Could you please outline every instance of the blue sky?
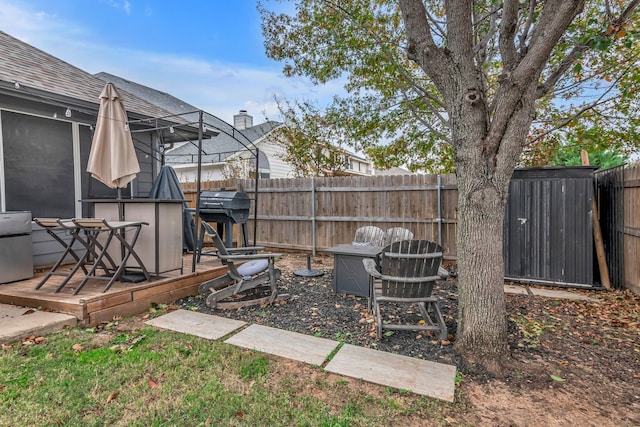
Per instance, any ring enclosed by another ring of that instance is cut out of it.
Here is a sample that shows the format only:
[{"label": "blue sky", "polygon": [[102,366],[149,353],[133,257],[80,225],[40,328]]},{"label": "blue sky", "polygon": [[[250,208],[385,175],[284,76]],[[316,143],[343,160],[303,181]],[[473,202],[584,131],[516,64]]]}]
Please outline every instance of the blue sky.
[{"label": "blue sky", "polygon": [[[281,74],[282,65],[265,56],[256,0],[53,0],[0,0],[0,30],[5,32],[90,73],[107,72],[171,94],[228,122],[242,108],[254,116],[254,123],[262,122],[266,115],[271,119],[280,119],[273,95],[289,99],[302,98],[313,100],[323,105],[342,89],[339,83],[322,86],[314,86],[304,78],[286,78]],[[283,7],[280,2],[266,2],[267,7]]]}]

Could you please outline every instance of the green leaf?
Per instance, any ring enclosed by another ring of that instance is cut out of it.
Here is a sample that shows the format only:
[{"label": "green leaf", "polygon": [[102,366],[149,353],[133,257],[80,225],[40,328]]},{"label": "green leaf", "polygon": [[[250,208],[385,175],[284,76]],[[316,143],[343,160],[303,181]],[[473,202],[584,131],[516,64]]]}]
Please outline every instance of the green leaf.
[{"label": "green leaf", "polygon": [[562,382],[566,381],[566,379],[559,377],[555,375],[550,375],[551,379],[557,382]]}]

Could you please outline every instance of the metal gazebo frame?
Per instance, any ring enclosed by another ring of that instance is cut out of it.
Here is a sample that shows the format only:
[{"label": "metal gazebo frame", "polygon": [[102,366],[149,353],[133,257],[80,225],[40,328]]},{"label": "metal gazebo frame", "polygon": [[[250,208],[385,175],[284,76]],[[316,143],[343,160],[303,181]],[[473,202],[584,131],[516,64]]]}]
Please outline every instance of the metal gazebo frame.
[{"label": "metal gazebo frame", "polygon": [[[195,143],[194,138],[197,134],[198,154],[194,231],[194,237],[197,242],[200,238],[200,229],[197,225],[200,218],[200,200],[202,169],[203,139],[210,139],[218,135],[222,132],[235,140],[255,157],[255,180],[253,245],[256,246],[258,204],[259,157],[260,151],[250,139],[236,128],[220,119],[201,110],[196,110],[187,112],[149,119],[142,119],[129,121],[130,124],[144,125],[149,124],[152,128],[132,130],[131,133],[150,132],[157,131],[157,142],[161,144],[180,142]],[[189,121],[178,123],[171,120],[181,116],[197,114],[197,121]],[[195,272],[197,257],[196,249],[193,253],[192,272]],[[205,113],[217,123],[210,123],[204,120]],[[197,132],[192,128],[197,124]],[[238,136],[245,140],[248,144],[240,140]],[[161,163],[164,164],[164,151]]]}]

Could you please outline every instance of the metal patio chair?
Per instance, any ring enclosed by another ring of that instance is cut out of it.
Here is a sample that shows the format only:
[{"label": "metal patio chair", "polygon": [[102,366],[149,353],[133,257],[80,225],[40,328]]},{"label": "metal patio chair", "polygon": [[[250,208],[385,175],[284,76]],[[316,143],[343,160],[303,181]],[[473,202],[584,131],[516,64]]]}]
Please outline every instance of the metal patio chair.
[{"label": "metal patio chair", "polygon": [[[374,259],[364,259],[363,264],[371,279],[373,310],[377,326],[377,338],[382,339],[384,329],[393,330],[421,330],[438,331],[442,340],[447,339],[447,328],[443,318],[438,299],[432,295],[436,281],[442,279],[438,274],[443,254],[440,246],[434,242],[426,240],[404,240],[391,244],[383,249],[379,262],[378,268]],[[418,305],[424,324],[398,324],[386,323],[382,318],[382,312],[380,307],[382,303],[405,303]]]},{"label": "metal patio chair", "polygon": [[[206,305],[212,308],[229,309],[238,308],[256,304],[272,304],[276,299],[285,299],[286,295],[278,295],[277,288],[277,281],[281,275],[281,271],[275,267],[275,258],[283,255],[280,253],[247,253],[254,248],[244,247],[235,249],[226,247],[215,229],[205,221],[201,221],[205,230],[205,234],[211,238],[217,250],[216,254],[223,264],[228,267],[228,272],[223,276],[210,280],[199,285],[200,294],[206,296]],[[269,291],[268,296],[246,299],[251,290]],[[234,301],[233,297],[237,297]]]}]

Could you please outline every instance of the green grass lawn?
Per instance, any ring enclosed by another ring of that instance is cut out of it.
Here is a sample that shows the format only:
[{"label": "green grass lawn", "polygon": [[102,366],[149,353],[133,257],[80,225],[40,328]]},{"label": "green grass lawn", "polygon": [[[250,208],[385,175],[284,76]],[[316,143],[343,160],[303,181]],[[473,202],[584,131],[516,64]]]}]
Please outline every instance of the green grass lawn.
[{"label": "green grass lawn", "polygon": [[72,329],[38,339],[2,346],[0,353],[0,426],[50,425],[79,426],[105,425],[148,426],[246,425],[255,426],[329,426],[446,425],[448,417],[465,412],[461,403],[451,404],[330,374],[318,368],[192,336],[149,328],[126,330],[114,326],[103,331]]}]

